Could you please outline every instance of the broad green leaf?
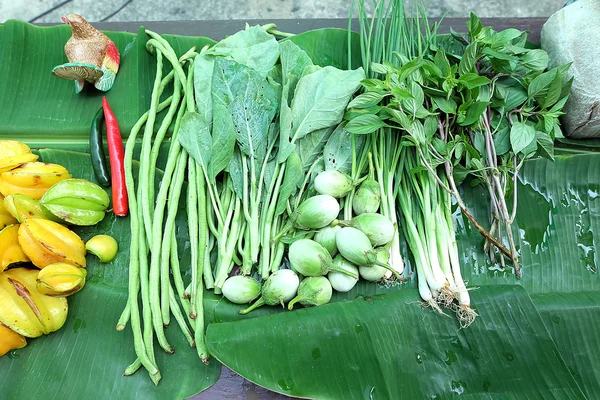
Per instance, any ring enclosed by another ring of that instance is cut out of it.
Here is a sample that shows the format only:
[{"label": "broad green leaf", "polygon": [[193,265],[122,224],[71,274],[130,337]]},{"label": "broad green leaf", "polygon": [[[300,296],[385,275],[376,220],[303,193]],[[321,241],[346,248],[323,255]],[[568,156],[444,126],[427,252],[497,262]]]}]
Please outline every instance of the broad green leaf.
[{"label": "broad green leaf", "polygon": [[384,90],[385,86],[384,82],[378,79],[374,79],[372,78],[370,79],[364,79],[361,83],[365,90],[370,91],[377,91]]},{"label": "broad green leaf", "polygon": [[[87,398],[134,398],[142,395],[145,399],[187,398],[209,387],[216,382],[220,375],[221,365],[213,358],[207,367],[199,359],[195,349],[190,348],[176,324],[172,323],[166,331],[169,340],[176,350],[175,354],[169,356],[156,345],[155,350],[157,362],[162,373],[162,379],[157,387],[153,384],[146,371],[142,370],[129,377],[122,376],[123,371],[135,358],[131,329],[129,325],[121,333],[114,329],[127,299],[130,231],[128,219],[114,217],[112,213],[107,213],[106,217],[97,226],[72,228],[85,241],[98,234],[109,234],[117,240],[119,249],[116,259],[107,264],[100,263],[97,258],[91,255],[87,257],[87,277],[84,289],[69,298],[69,314],[65,325],[58,331],[46,336],[29,340],[27,347],[13,351],[0,359],[0,385],[3,391],[2,398],[19,399],[36,398],[42,396],[72,400]],[[96,182],[89,154],[55,150],[40,150],[40,161],[63,164],[75,177]],[[177,219],[177,236],[181,261],[182,273],[186,274],[189,263],[189,248],[185,248],[187,225],[185,209],[182,204]],[[156,176],[158,186],[163,173],[158,170]],[[107,384],[98,384],[99,380]]]},{"label": "broad green leaf", "polygon": [[[213,102],[225,105],[233,123],[237,140],[241,150],[249,157],[257,160],[257,165],[261,164],[266,152],[267,134],[271,123],[279,106],[279,101],[276,90],[262,77],[254,70],[236,62],[218,58],[215,62],[215,71],[213,79]],[[224,117],[215,115],[214,119]]]},{"label": "broad green leaf", "polygon": [[424,61],[420,58],[415,58],[402,66],[398,71],[398,76],[399,74],[398,81],[403,82],[414,73],[418,71],[421,67]]},{"label": "broad green leaf", "polygon": [[[213,151],[213,145],[209,126],[204,120],[202,115],[194,112],[187,111],[182,118],[178,136],[178,140],[196,162],[208,170],[211,170],[207,167],[210,165]],[[214,155],[219,157],[218,153]]]},{"label": "broad green leaf", "polygon": [[554,79],[548,87],[548,91],[543,102],[541,102],[542,107],[548,108],[555,104],[560,98],[562,90],[563,84],[563,76],[557,73]]},{"label": "broad green leaf", "polygon": [[409,134],[416,140],[417,144],[422,145],[426,144],[426,136],[425,129],[423,125],[420,120],[415,120],[411,122]]},{"label": "broad green leaf", "polygon": [[475,133],[475,134],[473,138],[473,145],[481,157],[486,157],[486,148],[485,139],[482,133],[480,132]]},{"label": "broad green leaf", "polygon": [[544,127],[544,131],[550,135],[554,128],[554,125],[558,122],[558,118],[550,115],[546,115],[543,117]]},{"label": "broad green leaf", "polygon": [[394,86],[391,88],[391,92],[394,97],[400,100],[409,100],[413,98],[413,96],[410,91],[402,87],[398,86]]},{"label": "broad green leaf", "polygon": [[490,48],[486,48],[481,52],[484,54],[492,58],[494,58],[498,60],[509,61],[517,61],[518,57],[498,51],[493,50]]},{"label": "broad green leaf", "polygon": [[536,136],[536,132],[534,127],[525,123],[520,122],[516,122],[511,126],[510,137],[510,141],[513,152],[516,154],[522,151],[528,147],[531,143],[535,141]]},{"label": "broad green leaf", "polygon": [[438,50],[440,51],[437,51],[434,57],[434,61],[435,65],[439,68],[443,75],[443,76],[447,76],[449,74],[450,70],[450,65],[445,53],[443,50]]},{"label": "broad green leaf", "polygon": [[195,99],[198,113],[202,115],[205,121],[212,121],[212,112],[213,107],[212,102],[212,82],[214,67],[214,57],[203,54],[195,57],[194,62],[194,85]]},{"label": "broad green leaf", "polygon": [[[340,124],[332,133],[323,150],[324,161],[326,170],[337,170],[349,175],[351,173],[352,165],[352,145],[353,135],[345,129],[343,124]],[[361,135],[355,135],[354,138],[356,146],[356,153],[360,155],[365,142],[365,136]]]},{"label": "broad green leaf", "polygon": [[496,46],[511,42],[515,39],[521,36],[524,33],[518,29],[511,28],[498,32],[492,36],[492,41],[491,45]]},{"label": "broad green leaf", "polygon": [[395,69],[390,66],[379,63],[371,63],[370,67],[371,71],[372,72],[377,74],[386,75],[393,72],[394,70]]},{"label": "broad green leaf", "polygon": [[299,156],[302,161],[303,168],[307,171],[314,162],[318,156],[322,154],[325,145],[334,131],[335,127],[331,127],[315,131],[299,140],[296,147]]},{"label": "broad green leaf", "polygon": [[548,67],[549,59],[548,55],[545,50],[537,49],[533,49],[524,54],[521,59],[522,65],[534,71],[544,71]]},{"label": "broad green leaf", "polygon": [[287,205],[287,201],[295,192],[298,186],[304,179],[304,169],[302,166],[302,161],[296,152],[293,152],[286,161],[285,166],[285,173],[278,196],[275,214],[276,216],[282,214],[285,210]]},{"label": "broad green leaf", "polygon": [[452,398],[458,391],[463,395],[475,398],[485,398],[491,392],[500,397],[525,397],[533,391],[543,397],[580,398],[582,394],[562,359],[527,293],[518,286],[489,286],[472,292],[473,302],[478,304],[479,320],[467,329],[459,329],[453,318],[445,318],[413,301],[418,298],[417,290],[402,290],[379,295],[359,295],[352,300],[231,323],[213,324],[208,328],[207,339],[210,351],[219,360],[246,378],[276,392],[296,397],[344,399],[355,398],[396,398],[399,393],[408,398]]},{"label": "broad green leaf", "polygon": [[505,110],[508,111],[515,109],[521,106],[527,99],[527,91],[523,87],[519,86],[510,86],[505,88],[504,93]]},{"label": "broad green leaf", "polygon": [[338,124],[343,116],[344,111],[353,93],[359,88],[361,80],[365,77],[362,68],[351,71],[345,71],[328,66],[301,78],[297,85],[291,105],[292,117],[292,143],[311,132]]},{"label": "broad green leaf", "polygon": [[216,44],[208,53],[210,54],[228,57],[240,64],[244,65],[257,71],[262,77],[266,77],[268,73],[278,60],[279,56],[279,48],[276,40],[274,36],[268,33],[261,27],[257,25],[241,31],[227,37]]},{"label": "broad green leaf", "polygon": [[[600,276],[597,272],[600,258],[595,248],[596,234],[600,228],[600,220],[594,216],[600,200],[599,176],[600,158],[596,153],[571,156],[557,156],[555,161],[543,160],[527,161],[521,171],[518,185],[519,205],[514,229],[524,271],[523,278],[519,281],[532,297],[571,372],[589,398],[595,398],[599,392],[598,378],[600,371],[597,367],[596,355],[600,350],[600,346],[593,333],[597,331],[597,295],[600,291]],[[481,242],[476,231],[472,230],[463,216],[458,214],[457,230],[461,257],[468,257],[470,268],[462,274],[473,286],[503,283],[516,283],[513,273],[490,264],[480,250]],[[464,189],[463,196],[477,218],[485,218],[489,211],[484,203],[475,200],[482,194],[480,190]]]},{"label": "broad green leaf", "polygon": [[377,115],[369,114],[364,114],[366,115],[361,115],[353,119],[346,124],[345,129],[351,133],[361,135],[372,133],[385,126],[385,124]]},{"label": "broad green leaf", "polygon": [[569,370],[588,399],[598,398],[600,394],[600,370],[595,359],[599,346],[596,334],[600,328],[600,292],[583,292],[566,294],[561,293],[533,296],[532,299]]},{"label": "broad green leaf", "polygon": [[303,50],[293,42],[289,40],[285,40],[279,44],[281,60],[283,83],[283,90],[282,95],[284,100],[287,101],[288,105],[290,104],[297,84],[303,72],[307,66],[313,65],[312,61],[305,51]]},{"label": "broad green leaf", "polygon": [[439,78],[444,76],[440,68],[438,68],[436,64],[434,62],[427,60],[423,60],[422,70],[429,73],[429,79],[434,78]]},{"label": "broad green leaf", "polygon": [[460,75],[463,75],[474,71],[477,53],[478,47],[477,49],[477,44],[478,43],[474,42],[469,44],[466,48],[464,53],[460,61],[458,71]]},{"label": "broad green leaf", "polygon": [[385,110],[391,115],[391,119],[399,124],[402,128],[406,130],[410,130],[411,122],[408,116],[402,111],[394,109],[388,106]]},{"label": "broad green leaf", "polygon": [[291,131],[292,127],[292,115],[290,106],[295,88],[303,72],[307,66],[312,65],[310,57],[299,47],[291,41],[287,40],[280,43],[280,49],[283,83],[281,103],[279,112],[280,128],[280,141],[278,158],[279,162],[284,162],[295,148],[290,142]]},{"label": "broad green leaf", "polygon": [[344,115],[343,119],[349,121],[361,115],[368,114],[376,114],[380,113],[383,108],[380,106],[375,106],[370,108],[360,109],[355,108],[353,109],[348,109],[344,114]]},{"label": "broad green leaf", "polygon": [[429,141],[438,131],[439,127],[438,121],[439,121],[437,116],[429,116],[425,118],[424,123],[424,130],[425,134]]},{"label": "broad green leaf", "polygon": [[450,28],[450,34],[454,41],[458,42],[464,45],[466,47],[469,43],[467,39],[468,34],[456,32],[451,26]]},{"label": "broad green leaf", "polygon": [[235,146],[236,141],[235,128],[233,119],[228,111],[227,105],[220,102],[214,102],[213,107],[212,136],[212,143],[213,147],[212,156],[212,161],[209,167],[209,176],[212,180],[222,171],[227,168],[231,159]]},{"label": "broad green leaf", "polygon": [[458,82],[468,89],[476,88],[490,83],[490,81],[487,77],[478,75],[477,73],[468,73],[459,77]]},{"label": "broad green leaf", "polygon": [[564,96],[566,97],[561,98],[558,102],[554,104],[550,110],[551,114],[552,113],[560,112],[568,100],[569,96]]},{"label": "broad green leaf", "polygon": [[447,92],[445,90],[431,87],[427,86],[422,86],[423,90],[425,94],[429,95],[431,97],[445,97],[447,96]]}]

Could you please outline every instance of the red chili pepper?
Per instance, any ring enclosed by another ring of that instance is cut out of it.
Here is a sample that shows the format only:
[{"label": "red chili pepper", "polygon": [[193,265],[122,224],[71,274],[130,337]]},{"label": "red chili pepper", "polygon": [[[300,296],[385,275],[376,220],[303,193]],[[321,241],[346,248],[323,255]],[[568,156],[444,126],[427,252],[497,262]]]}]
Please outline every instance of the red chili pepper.
[{"label": "red chili pepper", "polygon": [[118,216],[126,216],[128,212],[128,198],[126,186],[124,167],[124,149],[121,135],[117,120],[108,103],[106,97],[103,97],[102,104],[104,113],[106,128],[106,132],[108,147],[112,181],[112,198],[114,214]]}]

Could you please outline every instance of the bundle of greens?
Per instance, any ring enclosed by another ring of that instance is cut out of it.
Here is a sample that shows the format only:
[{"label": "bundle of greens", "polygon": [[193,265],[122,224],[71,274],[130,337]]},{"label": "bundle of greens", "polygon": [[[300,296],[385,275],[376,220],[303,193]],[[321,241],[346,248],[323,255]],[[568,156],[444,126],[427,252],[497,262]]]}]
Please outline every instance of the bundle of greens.
[{"label": "bundle of greens", "polygon": [[[477,314],[470,308],[469,296],[461,277],[451,212],[451,194],[462,211],[486,239],[485,247],[493,262],[498,251],[503,268],[505,255],[512,261],[516,276],[520,276],[519,260],[512,229],[517,207],[517,175],[525,160],[536,155],[553,159],[553,140],[559,129],[558,117],[568,97],[570,82],[564,82],[569,65],[557,67],[546,72],[548,57],[545,51],[528,47],[526,33],[511,28],[500,32],[483,26],[475,15],[471,14],[466,35],[455,33],[445,37],[437,35],[437,25],[430,27],[423,11],[419,9],[413,18],[406,18],[402,1],[375,2],[375,14],[369,22],[362,0],[359,3],[363,65],[369,76],[363,83],[364,92],[352,101],[346,116],[347,128],[352,134],[370,134],[377,165],[380,157],[385,165],[397,166],[395,192],[402,214],[401,225],[416,263],[421,297],[435,309],[440,304],[454,308],[463,326],[468,326]],[[486,229],[471,214],[462,199],[458,187],[467,178],[471,185],[486,185],[490,196],[490,230]],[[511,191],[513,199],[510,208],[506,197]]]}]

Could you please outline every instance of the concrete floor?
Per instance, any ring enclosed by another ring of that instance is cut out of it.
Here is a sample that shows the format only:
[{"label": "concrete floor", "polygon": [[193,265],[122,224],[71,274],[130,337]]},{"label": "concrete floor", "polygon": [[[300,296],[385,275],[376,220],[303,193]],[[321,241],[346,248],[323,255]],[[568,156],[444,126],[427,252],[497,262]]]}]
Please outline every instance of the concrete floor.
[{"label": "concrete floor", "polygon": [[[352,0],[191,0],[27,0],[0,0],[0,23],[8,19],[36,20],[34,22],[60,23],[60,16],[73,12],[81,15],[90,21],[154,21],[248,19],[347,18]],[[467,16],[469,11],[474,11],[479,17],[547,17],[563,6],[566,0],[539,0],[535,1],[513,0],[426,0],[422,2],[429,5],[429,15],[436,18],[446,13],[450,17],[460,17]],[[409,4],[413,0],[406,0]]]}]

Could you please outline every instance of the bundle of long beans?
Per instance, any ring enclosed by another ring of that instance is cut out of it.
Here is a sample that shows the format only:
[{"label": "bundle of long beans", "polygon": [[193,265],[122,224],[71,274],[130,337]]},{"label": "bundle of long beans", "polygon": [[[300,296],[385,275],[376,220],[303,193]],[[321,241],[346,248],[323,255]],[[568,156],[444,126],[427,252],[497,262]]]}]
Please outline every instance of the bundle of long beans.
[{"label": "bundle of long beans", "polygon": [[[177,139],[184,113],[195,109],[193,93],[193,59],[197,54],[194,47],[179,58],[166,40],[152,31],[146,31],[150,38],[146,46],[149,52],[155,54],[157,67],[149,110],[141,117],[130,132],[125,149],[125,168],[127,189],[129,198],[131,233],[128,302],[117,324],[117,329],[122,331],[129,320],[133,332],[136,360],[126,368],[124,375],[131,375],[142,365],[147,369],[154,383],[158,384],[161,376],[156,364],[154,349],[154,337],[158,340],[160,346],[166,353],[173,353],[174,349],[166,338],[164,328],[170,324],[171,312],[191,347],[196,347],[202,362],[208,362],[208,353],[204,339],[204,322],[202,308],[202,263],[206,241],[206,235],[198,232],[198,219],[207,217],[204,211],[206,204],[203,179],[197,179],[195,161],[190,158]],[[188,179],[187,194],[187,208],[192,258],[192,281],[188,290],[184,286],[180,268],[175,228],[175,224],[187,170]],[[174,125],[166,165],[159,190],[155,193],[156,166],[160,150],[171,125]],[[137,181],[134,172],[133,155],[139,134],[143,131]],[[156,131],[157,114],[168,110]],[[160,103],[160,97],[168,90],[172,90],[172,94]],[[164,60],[169,63],[172,70],[164,75]],[[138,308],[140,296],[142,309]]]}]

